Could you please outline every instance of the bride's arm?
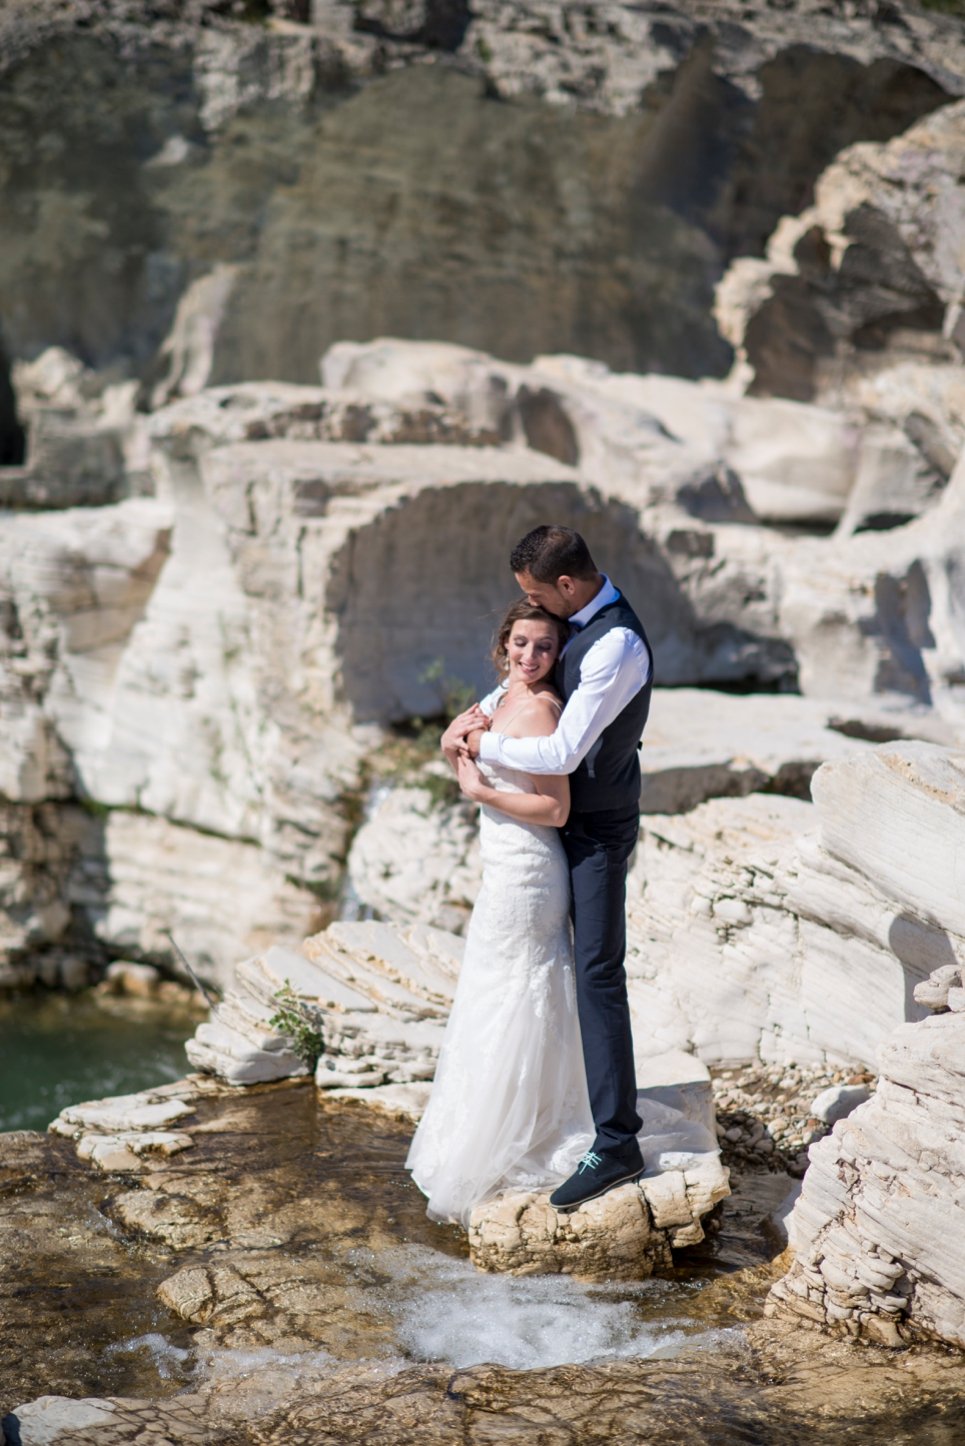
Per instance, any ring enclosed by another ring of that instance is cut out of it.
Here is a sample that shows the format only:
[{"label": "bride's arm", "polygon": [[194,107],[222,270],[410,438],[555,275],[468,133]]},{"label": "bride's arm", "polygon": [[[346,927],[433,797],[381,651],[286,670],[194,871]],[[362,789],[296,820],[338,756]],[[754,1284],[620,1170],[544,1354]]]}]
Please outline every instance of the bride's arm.
[{"label": "bride's arm", "polygon": [[[518,793],[499,790],[485,782],[474,760],[460,752],[455,761],[456,774],[463,793],[468,797],[520,821],[562,828],[569,816],[570,800],[569,781],[567,775],[530,775],[536,793]],[[519,736],[546,736],[555,730],[557,719],[556,711],[545,703],[534,700],[534,705],[519,716],[513,732]]]}]

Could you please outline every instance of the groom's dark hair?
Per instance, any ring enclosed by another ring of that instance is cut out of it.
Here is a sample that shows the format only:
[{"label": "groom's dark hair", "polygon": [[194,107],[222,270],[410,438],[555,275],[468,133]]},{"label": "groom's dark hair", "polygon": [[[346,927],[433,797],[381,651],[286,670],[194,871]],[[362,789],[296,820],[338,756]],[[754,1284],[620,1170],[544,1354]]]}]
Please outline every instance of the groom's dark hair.
[{"label": "groom's dark hair", "polygon": [[581,535],[573,529],[559,525],[541,525],[528,532],[514,547],[509,561],[513,573],[528,573],[539,582],[555,583],[562,575],[582,580],[594,577],[598,571],[587,546]]}]

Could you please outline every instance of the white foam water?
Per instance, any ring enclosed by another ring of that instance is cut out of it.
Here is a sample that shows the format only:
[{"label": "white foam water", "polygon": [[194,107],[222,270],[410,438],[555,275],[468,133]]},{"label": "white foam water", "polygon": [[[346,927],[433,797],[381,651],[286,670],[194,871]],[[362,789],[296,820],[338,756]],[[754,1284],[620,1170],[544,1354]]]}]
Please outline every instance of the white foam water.
[{"label": "white foam water", "polygon": [[183,1374],[180,1368],[193,1354],[190,1350],[176,1346],[159,1332],[153,1332],[114,1343],[106,1347],[105,1355],[111,1357],[148,1351],[153,1361],[158,1375],[161,1379],[170,1379]]},{"label": "white foam water", "polygon": [[[517,1369],[532,1369],[569,1363],[580,1364],[607,1358],[651,1358],[676,1354],[684,1343],[698,1344],[682,1310],[677,1316],[668,1295],[675,1290],[671,1282],[652,1281],[616,1286],[593,1286],[559,1275],[519,1277],[481,1274],[466,1260],[451,1257],[414,1244],[391,1252],[353,1252],[357,1268],[374,1268],[382,1278],[375,1292],[381,1305],[395,1318],[398,1343],[410,1360],[441,1362],[460,1368],[483,1363],[501,1364]],[[645,1319],[646,1307],[665,1318]]]},{"label": "white foam water", "polygon": [[304,1375],[314,1376],[324,1372],[336,1364],[329,1353],[321,1349],[303,1352],[281,1353],[269,1347],[243,1349],[237,1348],[214,1349],[199,1354],[197,1370],[200,1378],[206,1381],[221,1383],[225,1381],[256,1378],[268,1371],[294,1378]]}]

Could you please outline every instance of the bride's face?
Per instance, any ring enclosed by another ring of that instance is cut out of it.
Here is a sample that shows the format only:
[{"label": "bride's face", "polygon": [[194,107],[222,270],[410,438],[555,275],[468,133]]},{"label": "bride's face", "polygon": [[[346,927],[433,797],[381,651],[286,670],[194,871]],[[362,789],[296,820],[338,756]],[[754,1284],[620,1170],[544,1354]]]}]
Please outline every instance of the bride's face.
[{"label": "bride's face", "polygon": [[514,624],[506,644],[509,664],[509,682],[519,681],[531,685],[546,677],[552,669],[559,651],[558,633],[552,626],[538,619],[528,619]]}]

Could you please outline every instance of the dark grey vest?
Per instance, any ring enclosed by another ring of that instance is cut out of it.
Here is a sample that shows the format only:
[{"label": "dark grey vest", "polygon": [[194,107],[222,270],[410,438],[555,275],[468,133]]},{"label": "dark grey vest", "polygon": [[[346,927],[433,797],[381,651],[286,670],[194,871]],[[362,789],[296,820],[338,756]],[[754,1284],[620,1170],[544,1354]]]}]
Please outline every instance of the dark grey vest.
[{"label": "dark grey vest", "polygon": [[[638,806],[640,794],[640,770],[638,748],[649,710],[652,685],[652,676],[600,736],[570,778],[571,808],[574,813],[620,810],[629,811]],[[598,611],[586,626],[572,638],[556,668],[556,685],[566,702],[576,690],[580,681],[583,660],[590,647],[614,627],[622,627],[635,633],[650,647],[643,626],[622,596]]]}]

